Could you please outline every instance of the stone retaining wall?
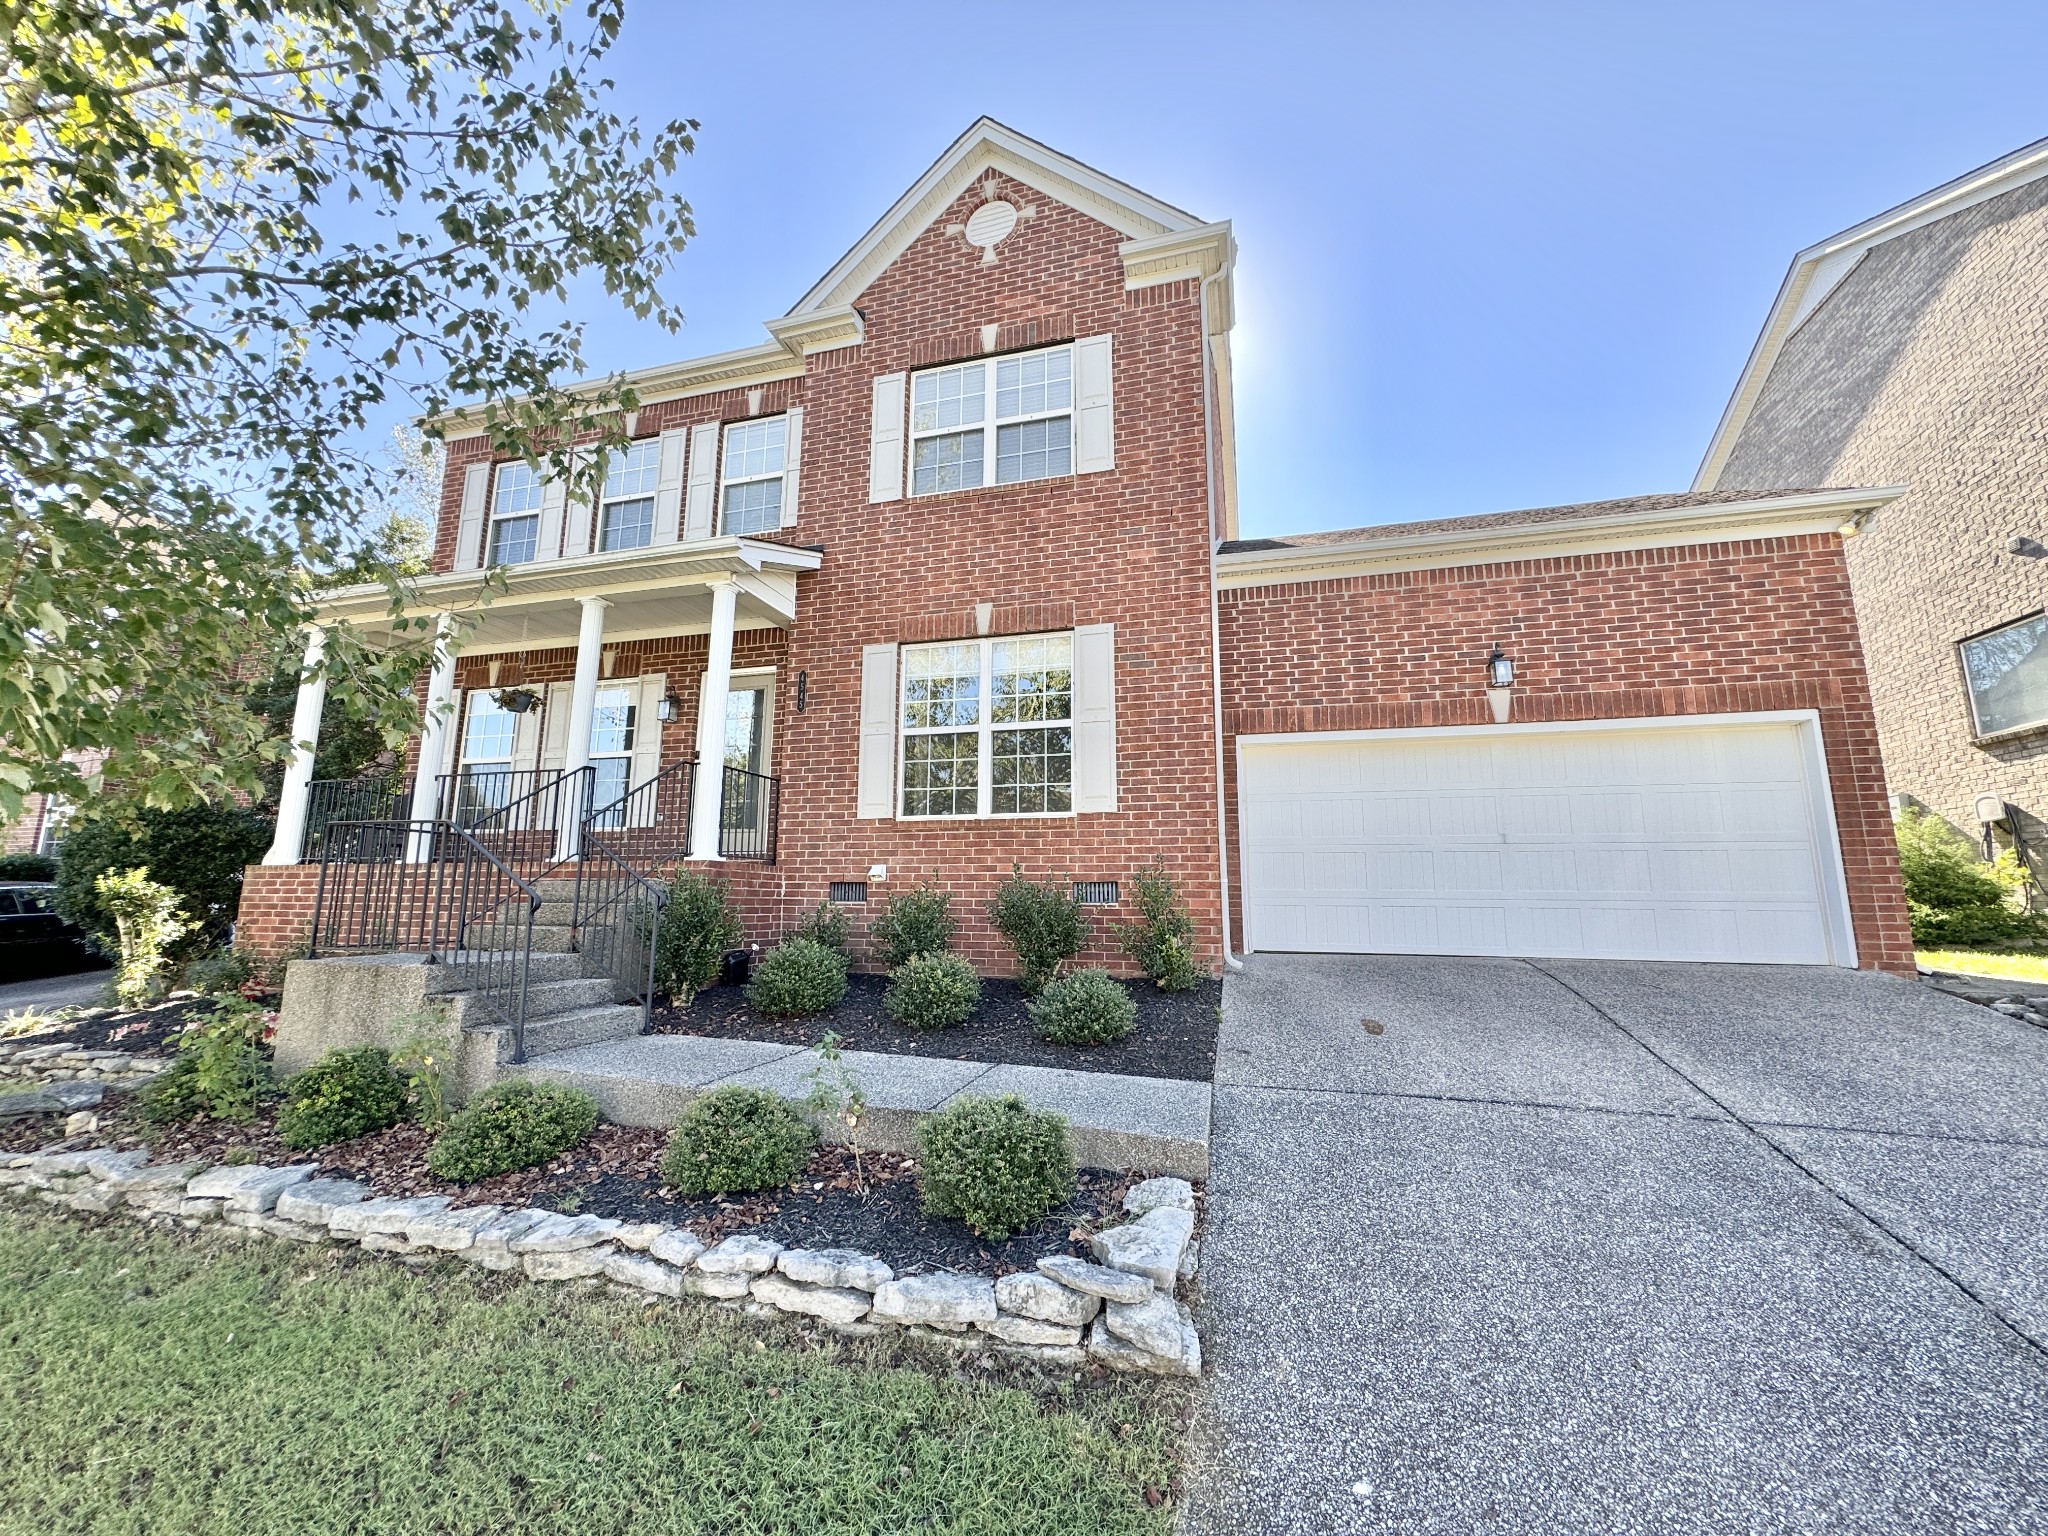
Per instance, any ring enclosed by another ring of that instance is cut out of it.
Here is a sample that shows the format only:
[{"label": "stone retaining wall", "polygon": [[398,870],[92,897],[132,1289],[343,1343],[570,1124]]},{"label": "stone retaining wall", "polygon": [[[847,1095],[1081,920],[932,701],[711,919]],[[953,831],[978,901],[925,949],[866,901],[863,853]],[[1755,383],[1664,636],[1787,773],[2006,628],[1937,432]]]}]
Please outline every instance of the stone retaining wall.
[{"label": "stone retaining wall", "polygon": [[1042,1258],[1036,1269],[997,1277],[949,1273],[898,1276],[881,1259],[849,1250],[791,1249],[761,1236],[740,1234],[708,1246],[684,1228],[491,1205],[456,1207],[448,1197],[381,1198],[365,1183],[317,1176],[316,1163],[282,1168],[147,1162],[142,1150],[0,1154],[0,1190],[87,1212],[124,1214],[196,1228],[214,1223],[303,1243],[349,1242],[414,1263],[445,1256],[544,1282],[599,1281],[658,1297],[694,1296],[749,1313],[807,1315],[842,1333],[867,1337],[896,1329],[968,1349],[992,1349],[1074,1366],[1092,1361],[1120,1370],[1192,1376],[1200,1373],[1201,1347],[1188,1307],[1176,1299],[1177,1285],[1194,1272],[1192,1187],[1178,1179],[1150,1179],[1128,1191],[1124,1206],[1136,1219],[1094,1238],[1095,1264],[1066,1254]]},{"label": "stone retaining wall", "polygon": [[35,1041],[32,1037],[19,1041],[0,1041],[0,1081],[19,1080],[56,1081],[95,1081],[112,1085],[137,1086],[158,1074],[168,1063],[167,1059],[105,1049],[82,1049],[67,1045]]}]

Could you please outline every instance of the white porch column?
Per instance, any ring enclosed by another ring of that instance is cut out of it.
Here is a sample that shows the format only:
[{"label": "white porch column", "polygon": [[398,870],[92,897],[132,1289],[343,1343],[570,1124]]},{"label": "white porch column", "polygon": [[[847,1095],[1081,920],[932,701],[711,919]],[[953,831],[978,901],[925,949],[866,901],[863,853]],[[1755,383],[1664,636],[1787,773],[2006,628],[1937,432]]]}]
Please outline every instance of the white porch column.
[{"label": "white porch column", "polygon": [[738,584],[730,577],[711,583],[712,611],[708,658],[702,686],[697,733],[697,765],[688,859],[719,861],[724,779],[726,717],[730,682]]},{"label": "white porch column", "polygon": [[[563,767],[567,774],[589,767],[589,750],[602,655],[606,599],[596,596],[581,597],[581,612]],[[580,850],[580,817],[589,806],[579,799],[563,806],[562,824],[558,830],[556,859],[573,858]]]},{"label": "white porch column", "polygon": [[[433,822],[440,814],[438,777],[446,760],[448,735],[457,727],[452,715],[456,656],[453,614],[443,613],[437,616],[434,656],[423,713],[416,770],[409,819],[415,822]],[[431,843],[426,835],[413,836],[407,857],[414,863],[426,860]]]},{"label": "white porch column", "polygon": [[324,658],[325,630],[318,624],[307,625],[307,645],[292,724],[292,750],[280,788],[273,843],[262,860],[267,866],[296,864],[301,856],[308,810],[309,793],[326,689]]}]

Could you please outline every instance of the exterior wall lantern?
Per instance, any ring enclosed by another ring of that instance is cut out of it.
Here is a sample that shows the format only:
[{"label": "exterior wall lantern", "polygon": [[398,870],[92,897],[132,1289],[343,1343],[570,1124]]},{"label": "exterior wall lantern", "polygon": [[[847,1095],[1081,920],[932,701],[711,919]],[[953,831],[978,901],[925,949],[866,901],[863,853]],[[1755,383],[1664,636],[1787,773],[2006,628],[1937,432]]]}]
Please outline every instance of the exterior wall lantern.
[{"label": "exterior wall lantern", "polygon": [[661,724],[674,724],[681,716],[682,701],[673,691],[664,693],[657,705],[657,718]]},{"label": "exterior wall lantern", "polygon": [[1514,679],[1514,662],[1496,643],[1487,662],[1486,670],[1488,698],[1495,723],[1506,723],[1510,720],[1512,705],[1512,687]]}]

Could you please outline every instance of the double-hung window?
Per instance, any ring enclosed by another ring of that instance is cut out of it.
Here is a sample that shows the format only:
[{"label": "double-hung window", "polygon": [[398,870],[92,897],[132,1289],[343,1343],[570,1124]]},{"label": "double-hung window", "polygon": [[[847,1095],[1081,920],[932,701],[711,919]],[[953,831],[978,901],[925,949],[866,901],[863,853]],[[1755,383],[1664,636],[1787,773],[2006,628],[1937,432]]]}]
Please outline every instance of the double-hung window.
[{"label": "double-hung window", "polygon": [[457,809],[459,822],[467,824],[510,803],[517,717],[502,707],[491,693],[480,691],[470,694],[462,744]]},{"label": "double-hung window", "polygon": [[900,807],[905,818],[1058,815],[1072,811],[1072,636],[1060,634],[909,646],[902,651]]},{"label": "double-hung window", "polygon": [[600,498],[598,544],[599,551],[639,548],[651,544],[655,517],[655,498],[660,472],[660,442],[656,440],[635,443],[610,458]]},{"label": "double-hung window", "polygon": [[745,535],[773,530],[781,526],[787,447],[788,417],[777,417],[733,423],[725,428],[722,481],[723,485],[721,532],[725,535]]},{"label": "double-hung window", "polygon": [[491,512],[487,563],[508,565],[532,562],[538,555],[538,534],[543,493],[541,479],[532,466],[517,460],[498,465]]},{"label": "double-hung window", "polygon": [[611,811],[603,823],[608,826],[623,825],[623,808],[616,804],[630,788],[631,767],[638,727],[636,689],[629,686],[610,686],[599,688],[594,704],[588,757],[593,771],[591,802],[598,809]]},{"label": "double-hung window", "polygon": [[911,382],[912,494],[927,495],[1073,474],[1073,347],[1063,346],[1019,355],[978,360],[914,374]]},{"label": "double-hung window", "polygon": [[2048,615],[2035,615],[1960,642],[1959,649],[1976,735],[1985,737],[2048,723]]}]

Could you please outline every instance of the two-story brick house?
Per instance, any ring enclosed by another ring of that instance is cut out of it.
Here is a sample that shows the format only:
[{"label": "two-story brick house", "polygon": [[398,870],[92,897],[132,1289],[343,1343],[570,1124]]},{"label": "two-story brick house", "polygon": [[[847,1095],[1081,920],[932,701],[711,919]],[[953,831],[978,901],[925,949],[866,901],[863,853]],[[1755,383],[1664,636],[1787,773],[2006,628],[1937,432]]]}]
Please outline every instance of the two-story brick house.
[{"label": "two-story brick house", "polygon": [[[436,574],[419,583],[422,612],[467,613],[484,566],[503,567],[504,588],[429,679],[410,815],[462,817],[570,773],[623,824],[657,814],[614,798],[697,760],[686,848],[730,880],[753,937],[767,939],[828,896],[864,916],[890,894],[930,880],[955,894],[963,951],[989,971],[1010,963],[980,908],[1013,865],[1113,904],[1139,866],[1162,861],[1178,881],[1212,972],[1242,948],[1774,959],[1898,968],[1911,964],[1840,533],[1890,499],[1887,490],[1675,496],[1281,540],[1238,540],[1231,402],[1233,235],[985,119],[968,130],[757,346],[637,374],[633,444],[587,503],[452,428]],[[282,798],[278,842],[244,894],[244,942],[280,948],[305,931],[317,890],[304,752]],[[373,623],[381,593],[330,596],[326,615]],[[1090,958],[1126,970],[1105,920]]]}]

